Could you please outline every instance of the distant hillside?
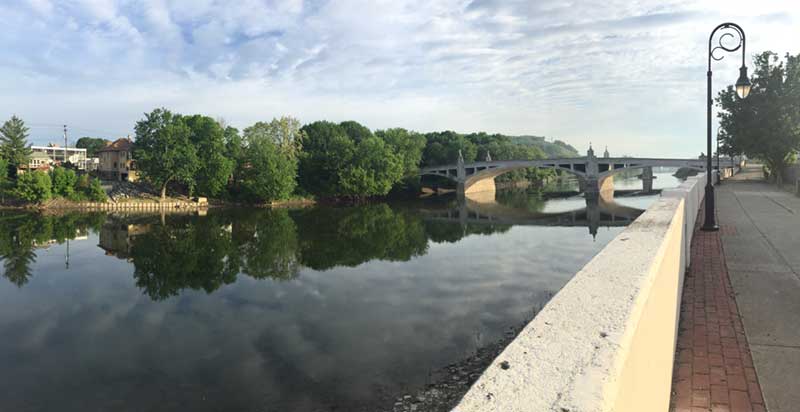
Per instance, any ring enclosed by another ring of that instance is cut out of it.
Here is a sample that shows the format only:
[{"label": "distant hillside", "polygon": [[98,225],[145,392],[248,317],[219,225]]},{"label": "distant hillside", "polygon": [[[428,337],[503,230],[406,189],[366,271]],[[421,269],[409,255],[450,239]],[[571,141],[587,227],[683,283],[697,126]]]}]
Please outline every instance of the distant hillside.
[{"label": "distant hillside", "polygon": [[555,140],[552,142],[547,142],[544,136],[540,136],[525,135],[521,136],[510,136],[511,141],[516,144],[527,146],[532,146],[537,147],[544,151],[548,158],[579,157],[580,155],[577,149],[572,146],[571,145],[560,140]]}]

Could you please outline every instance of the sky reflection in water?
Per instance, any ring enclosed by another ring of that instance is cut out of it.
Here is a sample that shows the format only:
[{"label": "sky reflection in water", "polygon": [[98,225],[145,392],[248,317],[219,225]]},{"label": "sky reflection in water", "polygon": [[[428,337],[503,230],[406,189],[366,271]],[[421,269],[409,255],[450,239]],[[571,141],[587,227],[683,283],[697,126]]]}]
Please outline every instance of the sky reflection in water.
[{"label": "sky reflection in water", "polygon": [[[477,223],[441,218],[448,211],[457,217],[458,205],[451,201],[389,207],[384,204],[347,208],[229,212],[213,211],[207,216],[133,216],[124,218],[92,213],[45,217],[4,212],[0,217],[0,253],[4,278],[0,279],[0,363],[0,409],[12,411],[76,411],[99,410],[132,411],[306,411],[361,408],[424,386],[430,371],[460,359],[533,316],[586,262],[623,228],[602,226],[593,240],[586,225],[572,227]],[[525,206],[528,214],[547,211],[550,202],[508,198],[492,207]],[[571,198],[577,209],[587,206]]]}]

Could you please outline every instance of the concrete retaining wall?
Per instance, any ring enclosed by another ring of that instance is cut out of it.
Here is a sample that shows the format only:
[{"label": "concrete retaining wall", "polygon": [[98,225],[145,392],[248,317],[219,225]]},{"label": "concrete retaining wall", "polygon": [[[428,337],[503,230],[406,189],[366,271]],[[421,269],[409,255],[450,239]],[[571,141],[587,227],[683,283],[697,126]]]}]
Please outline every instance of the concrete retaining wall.
[{"label": "concrete retaining wall", "polygon": [[691,235],[697,220],[697,213],[702,202],[705,196],[705,187],[707,179],[707,175],[702,173],[695,176],[687,178],[682,184],[675,188],[667,189],[662,190],[662,197],[667,198],[676,198],[683,199],[686,204],[684,210],[684,227],[683,231],[684,245],[684,253],[681,258],[684,268],[688,267],[692,237]]},{"label": "concrete retaining wall", "polygon": [[195,202],[101,202],[73,202],[71,203],[65,203],[48,206],[49,209],[69,210],[98,210],[121,211],[156,211],[176,209],[193,210],[206,208],[208,204],[203,204]]},{"label": "concrete retaining wall", "polygon": [[513,411],[591,412],[596,411],[668,411],[672,371],[683,278],[686,266],[689,240],[703,194],[706,175],[688,179],[680,188],[669,190],[632,224],[617,236],[568,283],[523,330],[482,375],[454,410],[458,412]]}]

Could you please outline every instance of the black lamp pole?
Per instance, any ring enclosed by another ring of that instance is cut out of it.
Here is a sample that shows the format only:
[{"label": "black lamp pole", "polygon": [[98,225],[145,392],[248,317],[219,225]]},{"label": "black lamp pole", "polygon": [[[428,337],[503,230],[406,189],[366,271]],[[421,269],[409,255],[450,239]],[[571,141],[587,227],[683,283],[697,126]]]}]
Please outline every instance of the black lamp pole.
[{"label": "black lamp pole", "polygon": [[722,184],[721,183],[721,177],[720,154],[720,147],[719,134],[721,126],[721,125],[717,127],[716,138],[716,162],[717,178],[716,185]]},{"label": "black lamp pole", "polygon": [[[742,65],[740,69],[740,76],[736,83],[736,93],[741,98],[746,98],[750,91],[750,84],[745,63],[745,34],[742,28],[737,24],[728,22],[718,25],[711,33],[709,40],[707,81],[707,137],[706,166],[707,180],[705,190],[705,218],[702,230],[707,231],[715,231],[719,229],[716,222],[715,207],[715,197],[713,184],[712,161],[712,107],[713,103],[712,96],[712,77],[711,64],[712,60],[721,60],[724,56],[717,57],[713,54],[719,49],[728,52],[733,52],[742,49]],[[718,45],[712,48],[714,36],[720,30],[725,32],[718,38]],[[732,45],[725,45],[724,40],[728,37],[735,40],[737,36],[739,40]]]}]

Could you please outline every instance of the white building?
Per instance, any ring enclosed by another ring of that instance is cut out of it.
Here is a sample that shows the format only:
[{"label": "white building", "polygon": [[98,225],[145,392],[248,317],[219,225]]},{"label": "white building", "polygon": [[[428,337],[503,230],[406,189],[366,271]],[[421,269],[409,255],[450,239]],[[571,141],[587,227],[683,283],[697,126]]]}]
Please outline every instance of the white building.
[{"label": "white building", "polygon": [[52,145],[46,146],[31,146],[31,154],[29,168],[34,169],[38,168],[44,164],[53,165],[58,165],[69,162],[76,166],[78,170],[85,170],[87,166],[87,149],[81,148],[66,148]]}]

